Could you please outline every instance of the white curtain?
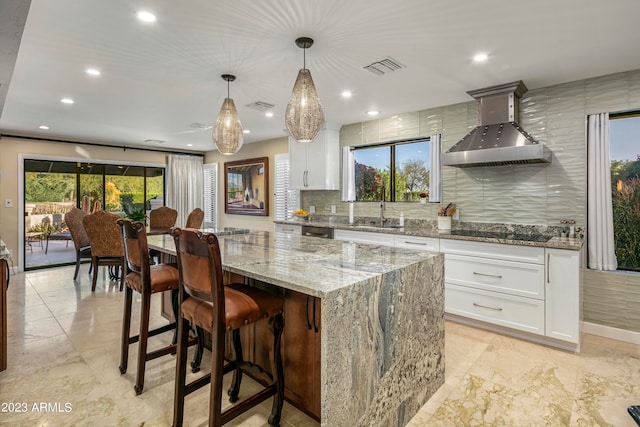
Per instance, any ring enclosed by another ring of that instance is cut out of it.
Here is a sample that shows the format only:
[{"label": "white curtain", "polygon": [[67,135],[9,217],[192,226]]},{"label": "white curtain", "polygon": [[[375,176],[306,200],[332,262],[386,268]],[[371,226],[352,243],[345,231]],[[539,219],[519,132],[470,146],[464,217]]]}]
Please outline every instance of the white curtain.
[{"label": "white curtain", "polygon": [[441,135],[437,134],[430,136],[430,175],[429,198],[429,202],[441,202],[441,197],[442,186],[441,183]]},{"label": "white curtain", "polygon": [[178,216],[176,222],[176,226],[181,227],[185,227],[188,214],[195,208],[203,208],[203,197],[204,193],[203,174],[203,156],[176,155],[168,155],[167,182],[167,191],[166,206],[170,207],[178,211]]},{"label": "white curtain", "polygon": [[342,179],[342,201],[347,202],[352,202],[356,200],[355,187],[355,160],[353,150],[349,147],[343,147],[342,162],[343,162]]},{"label": "white curtain", "polygon": [[614,240],[610,167],[609,143],[609,113],[588,115],[587,151],[588,157],[588,225],[587,229],[588,241],[588,268],[599,270],[617,270]]}]

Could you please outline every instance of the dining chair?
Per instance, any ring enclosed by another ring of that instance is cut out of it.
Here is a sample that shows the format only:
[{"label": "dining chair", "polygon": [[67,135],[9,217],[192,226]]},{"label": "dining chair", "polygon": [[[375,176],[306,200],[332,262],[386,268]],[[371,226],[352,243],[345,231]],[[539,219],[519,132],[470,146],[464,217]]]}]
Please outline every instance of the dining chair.
[{"label": "dining chair", "polygon": [[[68,228],[76,250],[76,266],[74,274],[74,280],[77,278],[82,258],[91,260],[91,251],[90,240],[83,224],[83,219],[87,214],[82,210],[74,207],[64,215],[64,220]],[[91,274],[91,266],[89,272]]]},{"label": "dining chair", "polygon": [[[116,222],[119,218],[117,215],[101,210],[85,216],[82,221],[85,229],[90,241],[91,249],[93,274],[92,279],[92,292],[95,291],[99,266],[111,266],[115,267],[116,272],[115,276],[120,276],[120,291],[123,291],[124,277],[126,268],[123,244],[119,227]],[[121,270],[122,274],[118,274]]]},{"label": "dining chair", "polygon": [[164,230],[168,231],[171,227],[174,227],[178,214],[177,210],[164,206],[155,209],[150,211],[149,216],[149,225],[151,230]]},{"label": "dining chair", "polygon": [[[151,305],[151,295],[166,292],[172,292],[174,319],[178,318],[177,311],[178,271],[175,264],[162,264],[150,265],[147,237],[144,222],[136,222],[126,219],[118,219],[117,224],[120,228],[128,270],[125,279],[126,287],[125,291],[121,346],[121,356],[119,368],[121,374],[127,373],[129,346],[138,341],[137,369],[134,390],[137,396],[143,392],[146,362],[171,353],[175,353],[177,347],[174,340],[171,344],[162,347],[153,351],[148,351],[148,339],[153,336],[176,329],[176,321],[149,331],[149,324]],[[130,332],[133,292],[141,294],[140,328],[138,335],[132,337]],[[195,371],[199,370],[199,361],[194,361],[191,366]],[[189,342],[194,345],[197,341],[193,339]],[[200,355],[203,350],[199,348]]]},{"label": "dining chair", "polygon": [[[283,298],[263,290],[240,283],[224,284],[220,248],[216,235],[195,230],[175,228],[170,231],[174,238],[178,263],[179,279],[179,304],[176,378],[175,382],[173,426],[181,426],[183,422],[185,396],[210,382],[209,407],[209,426],[219,426],[226,423],[273,395],[272,411],[267,422],[273,426],[279,426],[284,396],[284,378],[281,351],[281,340],[283,328]],[[250,363],[243,360],[240,336],[240,328],[259,321],[268,321],[268,326],[273,338],[273,354],[270,374]],[[207,330],[212,336],[211,373],[185,385],[187,347],[190,325]],[[237,402],[243,373],[249,371],[255,376],[260,376],[267,384],[262,390],[222,412],[222,385],[224,373],[233,372],[231,386],[228,392],[230,402]],[[225,365],[225,339],[227,332],[231,333],[231,343],[234,358]]]},{"label": "dining chair", "polygon": [[204,212],[201,208],[196,208],[189,213],[186,224],[185,228],[199,229],[202,228],[204,217]]}]

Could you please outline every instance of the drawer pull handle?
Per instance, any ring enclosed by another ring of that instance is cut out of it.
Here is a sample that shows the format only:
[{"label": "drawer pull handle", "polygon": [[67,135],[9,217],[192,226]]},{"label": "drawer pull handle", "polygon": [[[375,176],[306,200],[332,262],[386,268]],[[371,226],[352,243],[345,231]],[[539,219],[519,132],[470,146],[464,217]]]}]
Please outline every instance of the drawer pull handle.
[{"label": "drawer pull handle", "polygon": [[419,245],[423,246],[427,246],[429,244],[421,242],[417,242],[407,241],[405,239],[405,243],[408,244]]},{"label": "drawer pull handle", "polygon": [[491,277],[497,278],[500,279],[502,278],[502,275],[496,275],[483,273],[477,272],[474,271],[473,274],[476,275]]},{"label": "drawer pull handle", "polygon": [[288,232],[293,232],[293,229],[287,228],[282,228],[283,231]]},{"label": "drawer pull handle", "polygon": [[478,304],[474,302],[473,305],[474,306],[489,309],[497,311],[502,311],[502,308],[499,308],[487,306],[479,304]]},{"label": "drawer pull handle", "polygon": [[550,253],[548,253],[547,256],[547,283],[550,283]]}]

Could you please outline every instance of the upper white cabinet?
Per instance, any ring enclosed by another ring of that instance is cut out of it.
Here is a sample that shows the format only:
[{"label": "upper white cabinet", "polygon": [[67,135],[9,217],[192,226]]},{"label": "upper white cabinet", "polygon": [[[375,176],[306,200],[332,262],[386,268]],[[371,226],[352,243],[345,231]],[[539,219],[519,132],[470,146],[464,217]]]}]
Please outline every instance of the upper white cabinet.
[{"label": "upper white cabinet", "polygon": [[325,124],[325,128],[321,130],[312,143],[298,143],[293,138],[289,137],[290,174],[290,188],[304,190],[339,190],[340,163],[339,136],[339,128],[331,124]]}]

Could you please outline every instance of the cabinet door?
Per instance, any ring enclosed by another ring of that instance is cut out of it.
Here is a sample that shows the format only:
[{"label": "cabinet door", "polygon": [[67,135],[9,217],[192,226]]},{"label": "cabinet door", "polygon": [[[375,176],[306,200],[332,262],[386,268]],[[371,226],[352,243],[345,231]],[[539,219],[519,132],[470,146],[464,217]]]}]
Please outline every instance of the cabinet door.
[{"label": "cabinet door", "polygon": [[339,190],[339,133],[331,129],[323,129],[312,143],[307,144],[307,164],[306,189],[315,190]]},{"label": "cabinet door", "polygon": [[[287,290],[285,294],[285,306],[284,310],[285,326],[283,335],[284,355],[285,395],[296,407],[319,419],[320,415],[320,350],[319,341],[320,333],[319,324],[320,300],[298,292]],[[314,317],[314,301],[316,312]]]},{"label": "cabinet door", "polygon": [[556,249],[546,249],[546,275],[545,279],[546,309],[546,335],[561,340],[579,343],[580,298],[580,274],[579,251]]},{"label": "cabinet door", "polygon": [[290,189],[306,189],[307,173],[307,143],[298,143],[293,138],[289,138],[289,157],[290,161],[289,165],[290,169],[289,175],[290,177]]},{"label": "cabinet door", "polygon": [[337,240],[348,241],[360,243],[376,244],[390,246],[394,246],[394,236],[390,234],[371,232],[335,229],[334,232],[334,239]]}]

